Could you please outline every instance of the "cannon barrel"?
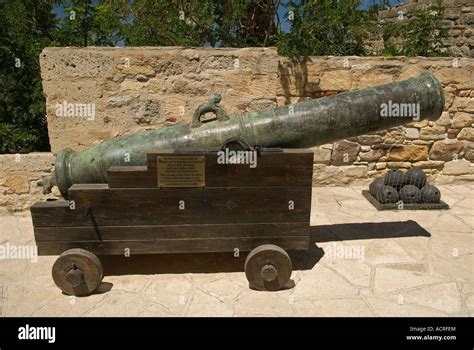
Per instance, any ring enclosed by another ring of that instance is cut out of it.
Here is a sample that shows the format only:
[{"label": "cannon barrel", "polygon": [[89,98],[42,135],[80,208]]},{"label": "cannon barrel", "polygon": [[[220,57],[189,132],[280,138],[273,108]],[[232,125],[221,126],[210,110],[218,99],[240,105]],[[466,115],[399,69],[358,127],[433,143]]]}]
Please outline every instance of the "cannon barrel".
[{"label": "cannon barrel", "polygon": [[[123,165],[147,165],[146,152],[151,149],[196,148],[218,147],[231,138],[238,138],[253,146],[297,148],[304,147],[311,147],[404,124],[423,119],[436,120],[442,113],[444,106],[444,97],[443,90],[438,80],[430,72],[424,72],[417,77],[397,82],[306,101],[280,107],[235,114],[229,117],[219,105],[220,96],[216,95],[208,104],[202,105],[194,113],[192,122],[138,133],[107,140],[81,152],[76,152],[70,149],[62,149],[57,153],[54,173],[42,178],[43,193],[49,193],[53,185],[57,185],[66,198],[68,188],[75,183],[107,183],[107,170],[110,166]],[[210,121],[201,121],[201,117],[209,112],[215,113],[215,118]]]}]

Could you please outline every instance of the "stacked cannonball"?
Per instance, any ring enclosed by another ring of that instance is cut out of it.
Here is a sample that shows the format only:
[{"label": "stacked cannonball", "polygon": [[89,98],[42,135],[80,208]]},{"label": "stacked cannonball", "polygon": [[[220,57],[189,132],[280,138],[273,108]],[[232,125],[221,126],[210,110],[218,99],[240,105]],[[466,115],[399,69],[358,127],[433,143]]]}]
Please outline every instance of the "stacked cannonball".
[{"label": "stacked cannonball", "polygon": [[383,179],[377,179],[372,182],[369,187],[369,191],[377,200],[380,204],[395,203],[401,201],[404,203],[440,203],[441,194],[438,188],[428,183],[426,175],[421,169],[411,169],[406,172],[399,170],[390,170]]}]

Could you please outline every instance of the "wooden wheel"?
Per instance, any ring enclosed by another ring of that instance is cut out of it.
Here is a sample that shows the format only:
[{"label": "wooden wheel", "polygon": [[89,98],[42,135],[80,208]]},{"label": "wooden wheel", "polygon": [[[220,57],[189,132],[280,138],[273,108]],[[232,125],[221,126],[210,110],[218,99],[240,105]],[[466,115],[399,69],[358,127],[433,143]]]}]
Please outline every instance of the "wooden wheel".
[{"label": "wooden wheel", "polygon": [[97,289],[101,282],[103,277],[103,270],[101,262],[96,255],[86,250],[77,248],[68,250],[62,253],[55,262],[52,269],[52,276],[55,283],[65,294],[79,296],[85,296],[91,294]]},{"label": "wooden wheel", "polygon": [[245,270],[246,276],[249,282],[250,288],[265,291],[274,291],[279,290],[285,286],[291,277],[292,269],[292,265],[291,260],[287,253],[281,248],[277,246],[269,244],[262,245],[252,250],[247,257],[245,263]]}]

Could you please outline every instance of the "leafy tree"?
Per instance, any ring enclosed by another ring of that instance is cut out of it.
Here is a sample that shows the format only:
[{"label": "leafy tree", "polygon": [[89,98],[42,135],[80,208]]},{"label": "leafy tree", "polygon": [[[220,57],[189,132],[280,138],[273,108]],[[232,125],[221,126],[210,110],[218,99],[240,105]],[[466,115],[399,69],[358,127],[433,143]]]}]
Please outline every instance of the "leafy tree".
[{"label": "leafy tree", "polygon": [[58,29],[55,34],[61,46],[88,46],[92,45],[99,46],[109,46],[118,44],[123,37],[125,11],[127,3],[127,0],[119,1],[114,1],[72,0],[63,0],[58,2],[61,6],[64,16],[59,20]]},{"label": "leafy tree", "polygon": [[163,45],[227,47],[268,46],[275,44],[274,37],[278,30],[276,20],[280,0],[224,0],[136,0],[131,2],[127,13],[128,23],[125,33],[125,41],[127,45]]},{"label": "leafy tree", "polygon": [[221,2],[217,1],[220,5],[216,7],[216,34],[222,47],[246,47],[273,46],[277,43],[276,39],[280,29],[279,24],[278,10],[281,4],[281,0],[258,0],[254,1],[250,0],[239,0],[235,1],[225,1]]},{"label": "leafy tree", "polygon": [[29,152],[33,150],[44,151],[49,149],[49,142],[47,131],[45,113],[45,102],[43,97],[38,58],[41,51],[45,46],[54,45],[54,31],[55,23],[54,16],[51,11],[52,6],[50,2],[45,0],[12,0],[7,2],[0,1],[0,153]]},{"label": "leafy tree", "polygon": [[366,55],[365,40],[376,23],[376,13],[373,9],[367,10],[362,9],[360,0],[348,0],[344,1],[332,0],[310,0],[297,2],[288,2],[287,7],[292,9],[290,13],[294,19],[290,33],[280,33],[278,43],[279,53],[283,55],[294,56],[327,55]]},{"label": "leafy tree", "polygon": [[120,39],[122,26],[120,19],[120,13],[116,11],[118,7],[114,1],[104,1],[94,4],[90,1],[59,1],[68,13],[74,9],[76,17],[74,21],[67,16],[59,21],[54,14],[52,2],[47,0],[12,0],[8,1],[0,1],[0,153],[25,153],[33,151],[46,151],[50,149],[45,112],[45,102],[42,90],[39,63],[39,55],[45,46],[88,45],[113,45]]},{"label": "leafy tree", "polygon": [[158,46],[201,46],[205,43],[205,38],[212,42],[213,29],[212,26],[214,22],[213,13],[213,6],[211,1],[192,1],[179,0],[175,1],[167,0],[136,0],[131,2],[130,6],[124,6],[128,21],[125,31],[125,41],[126,45],[133,46],[151,45]]},{"label": "leafy tree", "polygon": [[413,11],[413,17],[408,21],[401,23],[398,21],[388,23],[382,26],[382,30],[385,48],[382,52],[383,55],[429,56],[440,56],[448,54],[440,50],[440,41],[448,36],[449,28],[438,29],[437,24],[443,19],[445,8],[442,1],[438,0],[437,2],[425,9],[418,9]]}]

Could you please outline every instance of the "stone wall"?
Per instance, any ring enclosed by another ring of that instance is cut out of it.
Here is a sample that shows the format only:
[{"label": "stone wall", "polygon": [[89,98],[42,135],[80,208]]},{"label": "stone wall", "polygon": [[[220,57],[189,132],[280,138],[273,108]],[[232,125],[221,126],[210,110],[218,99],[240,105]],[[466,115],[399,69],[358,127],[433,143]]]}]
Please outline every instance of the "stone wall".
[{"label": "stone wall", "polygon": [[60,197],[59,191],[55,187],[52,194],[47,195],[43,195],[41,189],[37,186],[37,182],[41,179],[41,176],[50,173],[54,166],[54,157],[52,153],[31,153],[27,154],[22,154],[12,155],[10,154],[0,155],[0,215],[10,211],[19,211],[28,209],[34,202],[40,199]]},{"label": "stone wall", "polygon": [[[49,134],[52,152],[67,147],[79,150],[106,139],[143,130],[190,121],[193,112],[201,104],[208,101],[214,92],[222,93],[223,103],[228,113],[277,106],[276,95],[278,83],[278,60],[275,48],[261,49],[187,49],[168,47],[151,47],[146,48],[45,48],[40,57],[43,86],[46,97]],[[82,104],[95,103],[96,118],[70,118],[57,116],[57,105],[65,102]]]},{"label": "stone wall", "polygon": [[[444,0],[445,12],[443,20],[438,23],[437,28],[442,29],[444,28],[449,29],[448,37],[442,40],[440,48],[442,52],[449,52],[449,56],[464,57],[474,57],[474,0]],[[380,23],[399,21],[409,21],[413,16],[413,10],[424,8],[435,2],[432,0],[411,0],[406,3],[381,12],[379,14]],[[381,49],[380,44],[370,43],[374,49]]]},{"label": "stone wall", "polygon": [[[455,61],[451,58],[315,57],[300,59],[278,56],[274,48],[216,49],[188,49],[169,47],[162,48],[46,48],[41,55],[42,77],[46,96],[50,139],[53,153],[64,146],[79,150],[111,137],[182,122],[189,122],[195,108],[208,100],[215,91],[223,96],[221,104],[229,112],[240,112],[284,105],[308,99],[405,79],[416,76],[425,69],[430,70],[440,79],[446,94],[445,112],[437,122],[420,122],[315,148],[316,183],[340,185],[340,184],[381,176],[390,168],[422,168],[435,180],[441,182],[473,179],[472,171],[474,131],[472,127],[474,111],[474,59],[464,58]],[[57,116],[57,104],[70,103],[96,103],[95,119],[87,118]]]},{"label": "stone wall", "polygon": [[435,122],[421,121],[371,134],[340,141],[315,148],[315,183],[324,185],[367,182],[365,179],[384,176],[388,169],[401,169],[418,168],[423,169],[434,183],[451,183],[455,181],[469,181],[474,179],[474,130],[473,126],[474,110],[474,59],[467,58],[458,60],[450,58],[409,58],[403,57],[391,58],[369,57],[313,57],[302,61],[279,57],[279,74],[280,85],[276,95],[278,105],[291,103],[310,98],[406,79],[417,75],[424,70],[432,71],[441,82],[445,92],[446,101],[444,114]]},{"label": "stone wall", "polygon": [[[217,49],[151,48],[46,48],[41,55],[42,79],[47,102],[48,126],[52,151],[67,147],[78,151],[112,137],[189,121],[195,108],[208,100],[213,93],[220,93],[223,97],[221,104],[228,112],[240,112],[284,105],[312,98],[317,98],[345,91],[406,79],[417,75],[424,70],[430,70],[440,79],[446,94],[445,112],[438,121],[415,123],[314,148],[315,154],[314,184],[321,185],[368,184],[373,178],[382,176],[391,168],[422,168],[434,183],[448,183],[473,180],[474,176],[474,58],[462,58],[456,61],[452,58],[315,57],[300,59],[277,56],[275,48]],[[40,198],[40,193],[35,184],[41,174],[51,171],[53,160],[52,154],[31,154],[22,156],[22,161],[16,163],[13,155],[0,156],[0,206],[7,204],[11,210],[20,210],[27,198]],[[65,103],[95,104],[95,118],[60,116],[57,108]]]}]

